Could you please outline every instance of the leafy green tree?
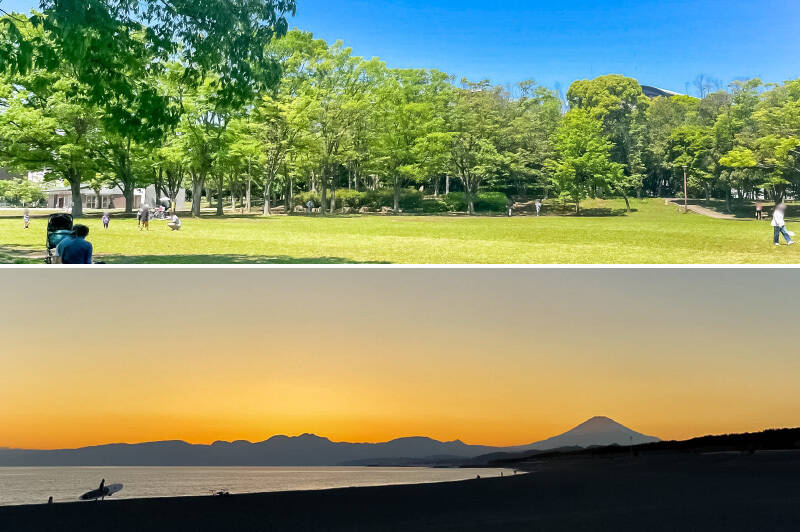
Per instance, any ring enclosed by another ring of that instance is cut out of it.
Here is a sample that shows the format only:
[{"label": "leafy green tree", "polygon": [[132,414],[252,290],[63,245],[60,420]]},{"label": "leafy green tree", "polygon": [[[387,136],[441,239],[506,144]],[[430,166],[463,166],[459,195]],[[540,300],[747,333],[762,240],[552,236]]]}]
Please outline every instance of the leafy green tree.
[{"label": "leafy green tree", "polygon": [[567,113],[555,133],[554,146],[556,158],[548,162],[552,174],[551,183],[560,201],[576,203],[576,212],[580,212],[580,202],[587,197],[592,190],[605,189],[614,189],[623,174],[621,165],[611,161],[610,154],[613,144],[604,135],[602,123],[587,110],[573,109]]},{"label": "leafy green tree", "polygon": [[502,125],[502,88],[492,87],[488,81],[474,82],[463,80],[461,89],[456,92],[455,100],[451,106],[448,124],[450,131],[450,163],[453,173],[463,184],[469,214],[474,214],[474,202],[480,186],[484,181],[493,177],[505,162],[495,143]]},{"label": "leafy green tree", "polygon": [[508,118],[508,127],[504,128],[501,135],[505,145],[505,151],[508,155],[508,175],[514,182],[514,188],[519,196],[526,194],[531,186],[544,197],[549,186],[549,182],[546,164],[554,155],[552,140],[562,117],[562,103],[557,94],[545,87],[537,86],[531,80],[519,84],[520,95],[518,99],[506,102]]},{"label": "leafy green tree", "polygon": [[394,190],[393,209],[398,212],[401,187],[409,180],[420,181],[426,178],[424,160],[419,159],[418,145],[425,142],[428,135],[441,132],[445,125],[441,115],[437,113],[437,100],[440,94],[449,87],[448,77],[438,71],[418,70],[389,70],[379,84],[377,91],[376,129],[373,154],[383,174],[388,175]]},{"label": "leafy green tree", "polygon": [[16,204],[24,207],[28,205],[39,203],[45,199],[44,191],[41,185],[24,178],[0,181],[0,197],[13,204]]},{"label": "leafy green tree", "polygon": [[[73,215],[77,217],[83,216],[80,190],[83,177],[95,174],[96,166],[93,155],[97,139],[95,133],[99,125],[98,110],[86,96],[88,90],[72,74],[70,66],[65,64],[54,64],[51,70],[40,68],[29,69],[23,74],[8,75],[0,79],[0,164],[19,169],[39,171],[44,169],[46,180],[63,180],[71,187],[73,202]],[[30,25],[24,25],[15,18],[15,27],[29,35],[38,35],[39,40],[44,37]]]},{"label": "leafy green tree", "polygon": [[605,134],[613,143],[612,160],[624,166],[625,174],[625,189],[639,189],[644,175],[643,159],[646,112],[650,102],[643,93],[640,85],[635,79],[617,75],[608,75],[589,80],[576,81],[568,88],[567,99],[571,108],[587,109],[593,117],[602,121]]},{"label": "leafy green tree", "polygon": [[713,169],[714,165],[713,151],[714,147],[714,137],[710,128],[694,125],[696,126],[682,126],[674,130],[671,135],[669,149],[669,159],[674,172],[682,172],[682,167],[686,165],[688,173],[688,183],[690,188],[703,190],[707,199],[710,199],[711,185],[714,179]]}]

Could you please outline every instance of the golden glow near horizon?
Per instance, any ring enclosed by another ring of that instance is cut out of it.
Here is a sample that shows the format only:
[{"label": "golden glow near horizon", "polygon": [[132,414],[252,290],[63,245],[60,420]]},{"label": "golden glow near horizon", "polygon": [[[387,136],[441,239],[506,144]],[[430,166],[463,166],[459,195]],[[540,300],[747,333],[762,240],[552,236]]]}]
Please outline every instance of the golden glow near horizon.
[{"label": "golden glow near horizon", "polygon": [[27,448],[64,448],[105,443],[179,439],[195,443],[241,439],[260,441],[272,435],[311,432],[339,441],[379,441],[414,435],[492,445],[524,444],[558,434],[594,415],[607,415],[637,431],[667,439],[800,425],[799,367],[794,330],[798,297],[794,270],[766,270],[224,269],[111,269],[101,270],[11,269],[0,272],[4,314],[0,327],[0,446]]}]

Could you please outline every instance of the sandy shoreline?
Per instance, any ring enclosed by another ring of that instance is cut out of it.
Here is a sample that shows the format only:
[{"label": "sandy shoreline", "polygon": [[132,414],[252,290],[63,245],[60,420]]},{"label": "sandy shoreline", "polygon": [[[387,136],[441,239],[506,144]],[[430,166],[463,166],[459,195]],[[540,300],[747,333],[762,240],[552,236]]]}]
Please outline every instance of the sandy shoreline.
[{"label": "sandy shoreline", "polygon": [[665,455],[643,458],[565,460],[527,465],[535,474],[445,483],[337,489],[301,492],[281,492],[213,497],[111,500],[100,503],[77,503],[0,507],[0,529],[4,531],[49,531],[67,532],[88,530],[143,531],[397,530],[704,530],[708,531],[797,530],[800,525],[800,454],[758,453],[754,455]]}]

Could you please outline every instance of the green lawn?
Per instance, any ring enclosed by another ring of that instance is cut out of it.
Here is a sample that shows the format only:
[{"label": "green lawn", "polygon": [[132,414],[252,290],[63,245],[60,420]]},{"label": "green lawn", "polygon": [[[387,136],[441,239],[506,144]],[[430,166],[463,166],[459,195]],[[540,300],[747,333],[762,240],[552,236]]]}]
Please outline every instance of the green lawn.
[{"label": "green lawn", "polygon": [[[104,233],[98,216],[85,217],[97,257],[109,263],[280,263],[294,264],[403,263],[442,264],[475,263],[502,264],[550,263],[641,263],[668,264],[705,263],[800,263],[800,247],[772,246],[772,229],[767,221],[714,219],[694,214],[683,214],[674,206],[667,206],[662,199],[632,201],[635,212],[625,214],[622,201],[588,201],[582,216],[512,217],[416,216],[288,217],[232,216],[195,219],[183,216],[184,228],[179,232],[169,232],[164,221],[154,220],[149,233],[137,231],[135,219],[112,218],[110,230]],[[26,232],[18,215],[6,213],[0,220],[0,262],[39,262],[44,249],[46,218],[34,218]]]}]

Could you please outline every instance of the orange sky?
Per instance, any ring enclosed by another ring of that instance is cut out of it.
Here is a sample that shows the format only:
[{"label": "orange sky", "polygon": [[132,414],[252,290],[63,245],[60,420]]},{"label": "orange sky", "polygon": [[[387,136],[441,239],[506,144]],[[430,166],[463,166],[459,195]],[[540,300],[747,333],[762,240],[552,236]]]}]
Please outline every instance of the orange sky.
[{"label": "orange sky", "polygon": [[606,415],[640,432],[670,439],[704,434],[800,425],[800,363],[794,330],[799,289],[792,270],[642,270],[110,269],[90,271],[13,269],[0,271],[6,314],[0,324],[0,446],[32,448],[71,447],[102,443],[178,439],[199,443],[239,439],[259,441],[272,435],[311,432],[342,441],[379,441],[412,434],[498,445],[530,443],[559,433],[594,415]]}]

